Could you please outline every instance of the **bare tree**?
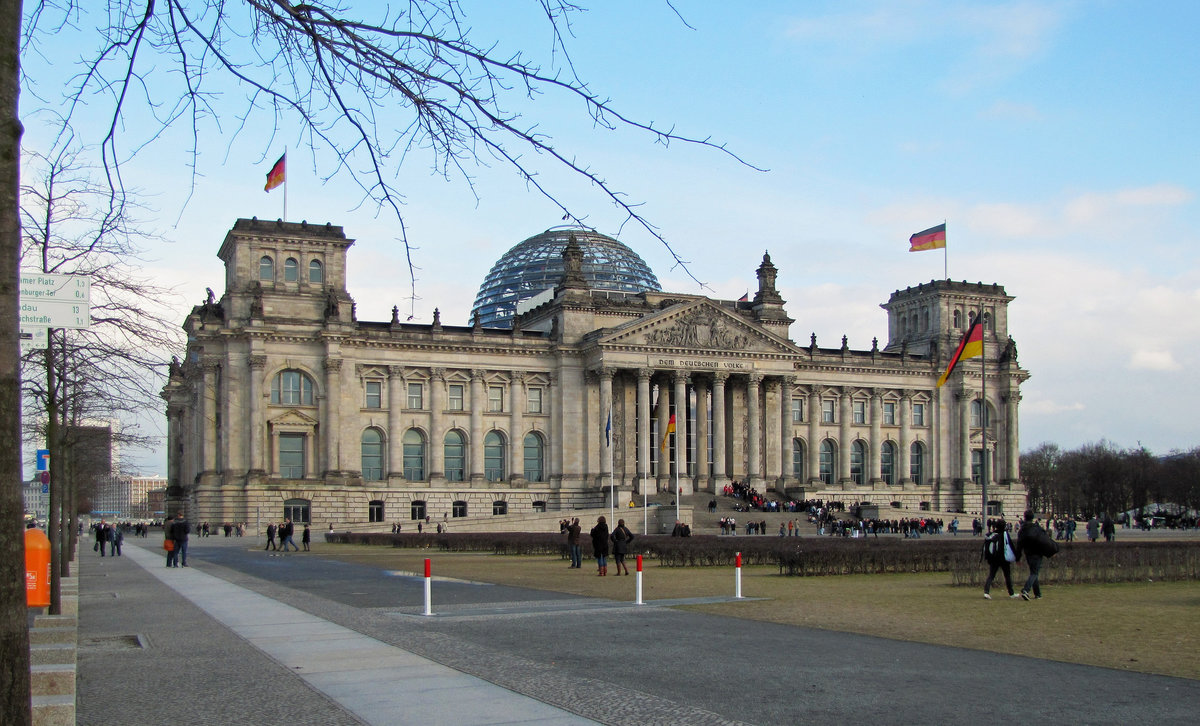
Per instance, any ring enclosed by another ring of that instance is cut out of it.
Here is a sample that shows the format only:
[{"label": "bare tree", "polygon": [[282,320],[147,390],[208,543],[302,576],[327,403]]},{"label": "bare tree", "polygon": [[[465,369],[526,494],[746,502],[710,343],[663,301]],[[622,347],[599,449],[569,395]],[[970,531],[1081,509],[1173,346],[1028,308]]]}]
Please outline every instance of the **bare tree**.
[{"label": "bare tree", "polygon": [[[88,329],[50,331],[48,349],[26,355],[22,369],[26,441],[47,443],[52,461],[64,464],[87,460],[73,451],[78,443],[74,435],[86,421],[117,421],[160,410],[160,391],[170,353],[183,349],[183,332],[172,319],[171,292],[145,279],[139,268],[145,247],[154,241],[133,215],[138,208],[127,194],[122,205],[110,207],[108,189],[96,181],[81,160],[81,152],[64,133],[65,143],[48,154],[26,152],[26,166],[33,178],[21,188],[22,268],[47,273],[80,275],[90,279],[92,323]],[[69,575],[68,565],[76,513],[68,504],[76,499],[69,487],[80,480],[64,476],[67,466],[51,466],[49,533],[52,551],[51,614],[61,612],[60,577]],[[113,425],[113,444],[142,445],[149,443],[135,428]]]},{"label": "bare tree", "polygon": [[[414,0],[377,10],[378,19],[366,23],[338,0],[295,3],[284,0],[116,0],[87,4],[70,0],[38,0],[28,4],[25,45],[21,46],[22,1],[0,3],[0,103],[3,107],[0,140],[0,411],[7,412],[0,436],[0,479],[13,482],[20,480],[17,279],[20,239],[18,213],[20,126],[18,110],[21,52],[36,52],[39,33],[93,22],[97,50],[78,76],[65,113],[68,126],[82,105],[105,101],[113,112],[99,142],[113,209],[125,204],[121,164],[168,128],[182,124],[191,129],[194,171],[203,133],[223,115],[212,95],[233,87],[245,89],[243,112],[234,114],[237,131],[266,112],[277,130],[282,119],[299,120],[308,147],[331,155],[321,166],[328,177],[346,174],[362,189],[364,199],[396,214],[409,262],[412,300],[416,298],[416,270],[403,222],[402,197],[393,186],[394,170],[418,153],[426,154],[439,173],[472,182],[471,164],[493,161],[509,167],[532,188],[559,206],[565,219],[583,220],[543,183],[542,161],[583,179],[666,246],[678,265],[687,266],[638,207],[585,162],[563,150],[516,110],[540,94],[564,94],[577,100],[590,122],[604,128],[628,128],[643,132],[655,142],[695,144],[728,153],[722,144],[635,119],[620,112],[607,98],[592,91],[575,73],[569,56],[570,17],[582,8],[565,0],[536,0],[563,71],[545,71],[521,55],[474,42],[457,0]],[[0,488],[0,660],[7,664],[0,679],[0,722],[17,725],[29,723],[28,654],[21,581],[20,495],[16,487]],[[140,114],[148,114],[156,121],[147,128]]]}]

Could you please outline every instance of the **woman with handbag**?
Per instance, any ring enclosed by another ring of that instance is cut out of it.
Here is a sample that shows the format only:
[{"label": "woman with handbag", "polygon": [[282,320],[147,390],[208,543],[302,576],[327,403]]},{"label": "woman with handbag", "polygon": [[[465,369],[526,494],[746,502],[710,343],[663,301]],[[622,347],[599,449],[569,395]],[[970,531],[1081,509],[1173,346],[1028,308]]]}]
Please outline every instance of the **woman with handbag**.
[{"label": "woman with handbag", "polygon": [[623,568],[625,576],[630,574],[625,563],[625,556],[627,553],[629,545],[634,537],[633,533],[626,527],[623,519],[619,519],[617,525],[610,536],[613,544],[613,555],[614,561],[617,571],[616,575],[621,575]]},{"label": "woman with handbag", "polygon": [[1006,524],[1003,519],[997,519],[990,522],[990,531],[984,541],[983,558],[989,565],[989,573],[984,585],[984,599],[992,599],[989,592],[998,570],[1003,572],[1006,587],[1010,598],[1020,597],[1014,593],[1011,574],[1011,563],[1016,560],[1015,551]]}]

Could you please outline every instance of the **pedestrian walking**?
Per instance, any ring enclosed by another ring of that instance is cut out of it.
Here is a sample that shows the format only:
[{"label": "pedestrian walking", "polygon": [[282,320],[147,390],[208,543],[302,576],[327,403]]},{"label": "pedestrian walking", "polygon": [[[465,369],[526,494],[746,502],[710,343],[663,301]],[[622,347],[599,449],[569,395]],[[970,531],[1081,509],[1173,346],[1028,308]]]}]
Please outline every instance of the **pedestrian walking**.
[{"label": "pedestrian walking", "polygon": [[268,524],[266,530],[267,544],[263,551],[272,550],[277,550],[275,539],[276,539],[277,527],[273,522]]},{"label": "pedestrian walking", "polygon": [[114,525],[111,530],[111,551],[113,555],[119,557],[122,555],[123,534],[122,526],[115,524]]},{"label": "pedestrian walking", "polygon": [[174,542],[174,548],[177,561],[175,564],[176,567],[180,566],[187,567],[187,558],[188,540],[190,525],[186,520],[183,513],[179,512],[170,527],[171,538]]},{"label": "pedestrian walking", "polygon": [[982,558],[989,564],[989,572],[984,584],[984,598],[990,600],[990,590],[998,570],[1003,573],[1006,588],[1010,598],[1020,597],[1014,593],[1011,572],[1011,563],[1016,560],[1016,553],[1006,524],[1002,518],[989,522],[990,531],[984,542]]},{"label": "pedestrian walking", "polygon": [[629,546],[634,537],[633,533],[627,528],[623,519],[619,519],[617,525],[612,532],[611,536],[613,556],[617,571],[616,574],[621,575],[624,569],[624,575],[629,575],[628,569],[625,563],[625,557],[628,551]]},{"label": "pedestrian walking", "polygon": [[1018,533],[1016,552],[1017,560],[1024,555],[1029,571],[1029,576],[1019,595],[1026,600],[1042,598],[1039,580],[1039,576],[1044,557],[1052,557],[1058,550],[1058,545],[1034,519],[1032,511],[1026,511],[1024,523]]},{"label": "pedestrian walking", "polygon": [[302,545],[304,551],[310,551],[311,533],[309,524],[305,524],[302,533]]},{"label": "pedestrian walking", "polygon": [[292,551],[299,551],[300,548],[296,545],[293,538],[294,534],[294,524],[290,518],[286,518],[284,523],[281,527],[279,533],[280,545],[280,549],[286,552],[289,545],[292,547]]},{"label": "pedestrian walking", "polygon": [[593,554],[596,559],[598,568],[598,576],[607,576],[607,557],[609,553],[609,538],[610,532],[604,516],[599,516],[596,524],[590,531],[593,548]]}]

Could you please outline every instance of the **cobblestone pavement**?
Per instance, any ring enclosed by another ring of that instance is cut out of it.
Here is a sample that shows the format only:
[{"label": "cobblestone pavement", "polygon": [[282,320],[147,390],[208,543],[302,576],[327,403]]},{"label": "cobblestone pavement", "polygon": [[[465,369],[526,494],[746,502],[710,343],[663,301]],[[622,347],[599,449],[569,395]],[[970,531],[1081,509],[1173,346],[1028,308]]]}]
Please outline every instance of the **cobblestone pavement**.
[{"label": "cobblestone pavement", "polygon": [[[211,590],[247,591],[349,631],[561,709],[564,720],[575,714],[606,724],[779,724],[851,720],[881,723],[908,721],[1061,720],[1067,713],[1075,724],[1135,721],[1191,722],[1200,707],[1200,682],[1006,655],[746,621],[671,609],[658,602],[644,606],[474,583],[437,582],[434,617],[422,617],[422,578],[321,559],[318,552],[274,558],[252,546],[253,540],[210,538],[193,542],[189,559],[198,572],[215,577]],[[270,656],[211,617],[216,602],[199,607],[132,562],[91,560],[85,551],[81,574],[80,724],[111,723],[125,715],[145,724],[164,723],[163,711],[207,723],[363,723],[305,680],[278,655]],[[110,651],[81,647],[85,639],[141,633],[148,639],[147,648],[120,644]],[[419,686],[399,677],[389,689],[398,702],[391,724],[413,723],[404,707],[406,690]],[[457,725],[468,701],[449,689],[437,713]],[[494,709],[480,723],[515,722]],[[184,570],[163,571],[168,579]]]}]

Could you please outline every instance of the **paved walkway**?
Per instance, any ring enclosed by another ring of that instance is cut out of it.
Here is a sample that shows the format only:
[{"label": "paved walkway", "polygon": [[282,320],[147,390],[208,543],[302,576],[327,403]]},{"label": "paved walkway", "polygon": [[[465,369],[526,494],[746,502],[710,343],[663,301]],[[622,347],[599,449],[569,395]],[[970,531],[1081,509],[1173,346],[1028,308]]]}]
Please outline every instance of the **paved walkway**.
[{"label": "paved walkway", "polygon": [[[81,556],[81,630],[79,724],[128,722],[131,711],[142,710],[144,702],[153,703],[149,723],[159,722],[165,711],[175,711],[174,722],[232,723],[231,713],[252,716],[255,723],[272,723],[270,713],[282,711],[288,722],[343,723],[392,725],[399,723],[442,724],[589,724],[594,722],[418,656],[205,573],[194,567],[167,569],[159,552],[148,549],[159,542],[157,538],[126,540],[123,558]],[[169,676],[159,679],[162,689],[145,688],[139,698],[121,684],[110,688],[95,682],[98,676],[137,677],[123,667],[128,659],[155,662]],[[174,641],[179,631],[195,640],[177,649],[146,648],[152,643]],[[237,637],[207,640],[214,621]],[[115,624],[119,633],[134,625],[137,641],[105,634]],[[298,693],[297,682],[278,686],[279,674],[301,681],[314,693]],[[147,611],[158,602],[176,614],[165,619]],[[209,691],[214,697],[196,698],[191,690]],[[208,667],[214,657],[223,664],[218,670]],[[163,597],[165,588],[176,597]],[[138,596],[154,593],[152,600]]]}]

